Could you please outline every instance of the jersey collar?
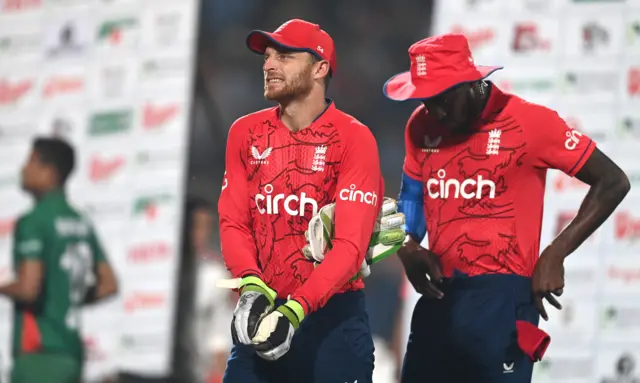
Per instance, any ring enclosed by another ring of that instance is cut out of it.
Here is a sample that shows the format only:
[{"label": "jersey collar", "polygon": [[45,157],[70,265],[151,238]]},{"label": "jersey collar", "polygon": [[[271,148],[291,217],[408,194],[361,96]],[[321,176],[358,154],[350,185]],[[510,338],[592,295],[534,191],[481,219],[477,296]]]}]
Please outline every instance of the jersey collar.
[{"label": "jersey collar", "polygon": [[[323,112],[320,113],[311,124],[303,129],[313,128],[313,127],[322,125],[329,122],[333,113],[336,109],[335,104],[332,99],[325,98],[327,105]],[[277,122],[280,126],[285,127],[280,118],[280,108],[279,106],[274,109],[275,113],[275,118]]]},{"label": "jersey collar", "polygon": [[483,125],[492,121],[495,116],[505,107],[507,96],[493,83],[488,81],[489,85],[489,97],[479,119],[479,123]]},{"label": "jersey collar", "polygon": [[322,119],[326,116],[330,116],[332,111],[336,108],[335,107],[333,100],[328,98],[324,98],[327,103],[327,105],[323,112],[312,122],[315,123]]}]

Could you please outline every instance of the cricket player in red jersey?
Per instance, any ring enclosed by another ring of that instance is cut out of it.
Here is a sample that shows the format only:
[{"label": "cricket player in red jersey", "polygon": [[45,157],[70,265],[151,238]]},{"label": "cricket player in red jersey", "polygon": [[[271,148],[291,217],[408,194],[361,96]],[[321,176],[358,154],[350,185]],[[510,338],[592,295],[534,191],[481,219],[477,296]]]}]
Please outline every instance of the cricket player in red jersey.
[{"label": "cricket player in red jersey", "polygon": [[[607,219],[628,192],[630,185],[625,173],[598,149],[589,137],[569,127],[555,111],[504,92],[485,78],[500,67],[476,66],[464,35],[449,34],[427,38],[409,47],[410,71],[393,76],[384,86],[385,96],[396,101],[415,100],[421,102],[408,120],[405,133],[406,152],[399,205],[406,217],[407,231],[411,237],[399,253],[409,280],[422,296],[415,307],[401,379],[402,383],[433,382],[531,382],[533,362],[541,357],[550,338],[536,327],[540,316],[547,320],[543,299],[560,309],[557,299],[564,289],[564,260]],[[573,221],[540,254],[540,238],[546,175],[547,169],[558,169],[590,185],[590,189]],[[429,249],[420,248],[419,243],[427,231]]]},{"label": "cricket player in red jersey", "polygon": [[[226,170],[219,206],[221,243],[224,260],[233,277],[241,280],[237,286],[241,293],[232,324],[234,345],[224,378],[225,383],[292,382],[372,382],[373,344],[364,303],[363,283],[361,279],[350,281],[358,272],[366,253],[384,195],[377,145],[371,131],[356,119],[338,110],[325,94],[329,79],[336,70],[336,56],[332,38],[317,25],[298,19],[286,22],[274,32],[252,31],[247,38],[248,49],[264,56],[264,96],[279,105],[239,118],[230,128],[226,151]],[[312,216],[323,206],[335,202],[335,236],[323,262],[318,265],[306,258],[302,250],[307,244],[304,233]]]}]

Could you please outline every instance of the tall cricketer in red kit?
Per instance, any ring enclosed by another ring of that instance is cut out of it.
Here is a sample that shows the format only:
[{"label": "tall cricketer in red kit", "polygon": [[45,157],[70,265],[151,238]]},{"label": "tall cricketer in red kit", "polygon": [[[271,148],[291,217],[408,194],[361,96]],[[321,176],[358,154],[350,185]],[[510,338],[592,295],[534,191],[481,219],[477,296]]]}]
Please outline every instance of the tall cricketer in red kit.
[{"label": "tall cricketer in red kit", "polygon": [[[473,134],[463,139],[440,127],[421,105],[415,110],[406,127],[406,154],[403,170],[405,183],[422,182],[423,212],[428,230],[429,250],[438,255],[445,282],[441,289],[445,296],[441,301],[422,298],[414,312],[412,327],[412,340],[407,347],[403,383],[420,382],[423,369],[425,352],[430,355],[430,351],[416,348],[422,335],[441,359],[430,359],[440,370],[430,370],[440,378],[470,379],[476,377],[483,382],[530,382],[533,361],[541,357],[549,343],[549,338],[535,327],[538,323],[538,312],[532,300],[531,278],[540,254],[540,239],[547,168],[560,169],[572,177],[580,170],[597,146],[590,138],[571,128],[553,111],[545,107],[529,103],[513,95],[504,93],[494,84],[488,84],[491,94]],[[455,369],[455,361],[462,349],[467,362],[477,367],[462,370]],[[440,340],[420,332],[430,327],[439,328]],[[450,323],[438,322],[453,312]],[[442,341],[449,345],[440,347]]]},{"label": "tall cricketer in red kit", "polygon": [[[394,76],[385,84],[384,93],[395,101],[416,100],[422,101],[407,122],[405,132],[405,156],[399,205],[406,218],[408,232],[411,237],[399,254],[412,285],[423,295],[415,306],[401,381],[405,383],[423,382],[425,378],[438,382],[530,382],[533,363],[541,358],[551,339],[537,327],[540,314],[545,315],[541,296],[560,309],[552,294],[561,295],[564,286],[562,261],[604,221],[628,191],[628,181],[623,172],[600,151],[589,137],[569,127],[555,111],[504,92],[485,78],[501,67],[475,65],[465,37],[456,33],[426,38],[409,48],[411,70]],[[592,186],[592,197],[587,197],[572,229],[559,237],[541,253],[540,240],[547,169],[558,169],[572,177],[578,175]],[[420,249],[418,245],[427,233],[429,250]],[[615,192],[609,201],[605,196],[607,182]]]}]

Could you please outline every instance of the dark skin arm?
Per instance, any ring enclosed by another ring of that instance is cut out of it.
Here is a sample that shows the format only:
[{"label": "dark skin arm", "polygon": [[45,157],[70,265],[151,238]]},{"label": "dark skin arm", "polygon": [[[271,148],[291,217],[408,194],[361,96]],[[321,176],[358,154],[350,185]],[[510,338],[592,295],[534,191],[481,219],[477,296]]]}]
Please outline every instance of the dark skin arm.
[{"label": "dark skin arm", "polygon": [[41,285],[43,273],[43,266],[41,262],[36,260],[26,260],[21,263],[18,271],[18,275],[16,280],[6,285],[0,286],[0,294],[5,296],[16,302],[29,304],[37,301],[41,290]]},{"label": "dark skin arm", "polygon": [[118,290],[117,280],[115,274],[110,266],[107,262],[99,262],[96,269],[97,285],[88,292],[85,304],[92,304],[110,297],[116,294]]},{"label": "dark skin arm", "polygon": [[630,190],[630,184],[627,176],[610,158],[596,148],[581,170],[576,174],[576,178],[590,186],[588,193],[583,200],[576,216],[571,222],[553,241],[541,254],[533,274],[533,292],[536,305],[543,319],[548,320],[548,316],[543,303],[544,298],[556,308],[561,309],[561,305],[553,295],[561,296],[564,286],[564,259],[573,252],[603,224],[621,202]]},{"label": "dark skin arm", "polygon": [[439,259],[433,252],[420,246],[419,242],[411,237],[398,252],[398,256],[403,264],[407,277],[416,291],[424,296],[441,299],[444,295],[437,286],[442,281],[443,277],[440,266]]}]

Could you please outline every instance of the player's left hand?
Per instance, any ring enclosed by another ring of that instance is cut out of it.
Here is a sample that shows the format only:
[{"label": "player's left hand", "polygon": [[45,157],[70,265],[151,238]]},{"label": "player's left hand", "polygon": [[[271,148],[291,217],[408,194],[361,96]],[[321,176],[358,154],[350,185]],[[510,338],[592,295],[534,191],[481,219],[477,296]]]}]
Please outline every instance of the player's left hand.
[{"label": "player's left hand", "polygon": [[243,278],[239,278],[228,280],[224,279],[217,282],[218,287],[225,288],[240,289],[240,297],[234,310],[231,326],[231,331],[233,343],[237,344],[241,343],[247,345],[251,344],[251,340],[256,331],[260,320],[273,310],[277,293],[263,282],[259,277],[253,275],[249,275]]},{"label": "player's left hand", "polygon": [[553,306],[559,310],[563,307],[556,298],[562,295],[564,287],[564,267],[563,263],[565,254],[561,250],[557,249],[551,244],[541,254],[536,264],[532,278],[532,282],[533,298],[542,318],[546,321],[548,317],[543,301],[545,299]]},{"label": "player's left hand", "polygon": [[301,305],[295,300],[288,300],[288,301],[263,318],[259,323],[256,335],[252,338],[252,342],[257,352],[257,355],[265,360],[274,361],[280,358],[288,352],[295,332],[304,318],[304,311]]}]

